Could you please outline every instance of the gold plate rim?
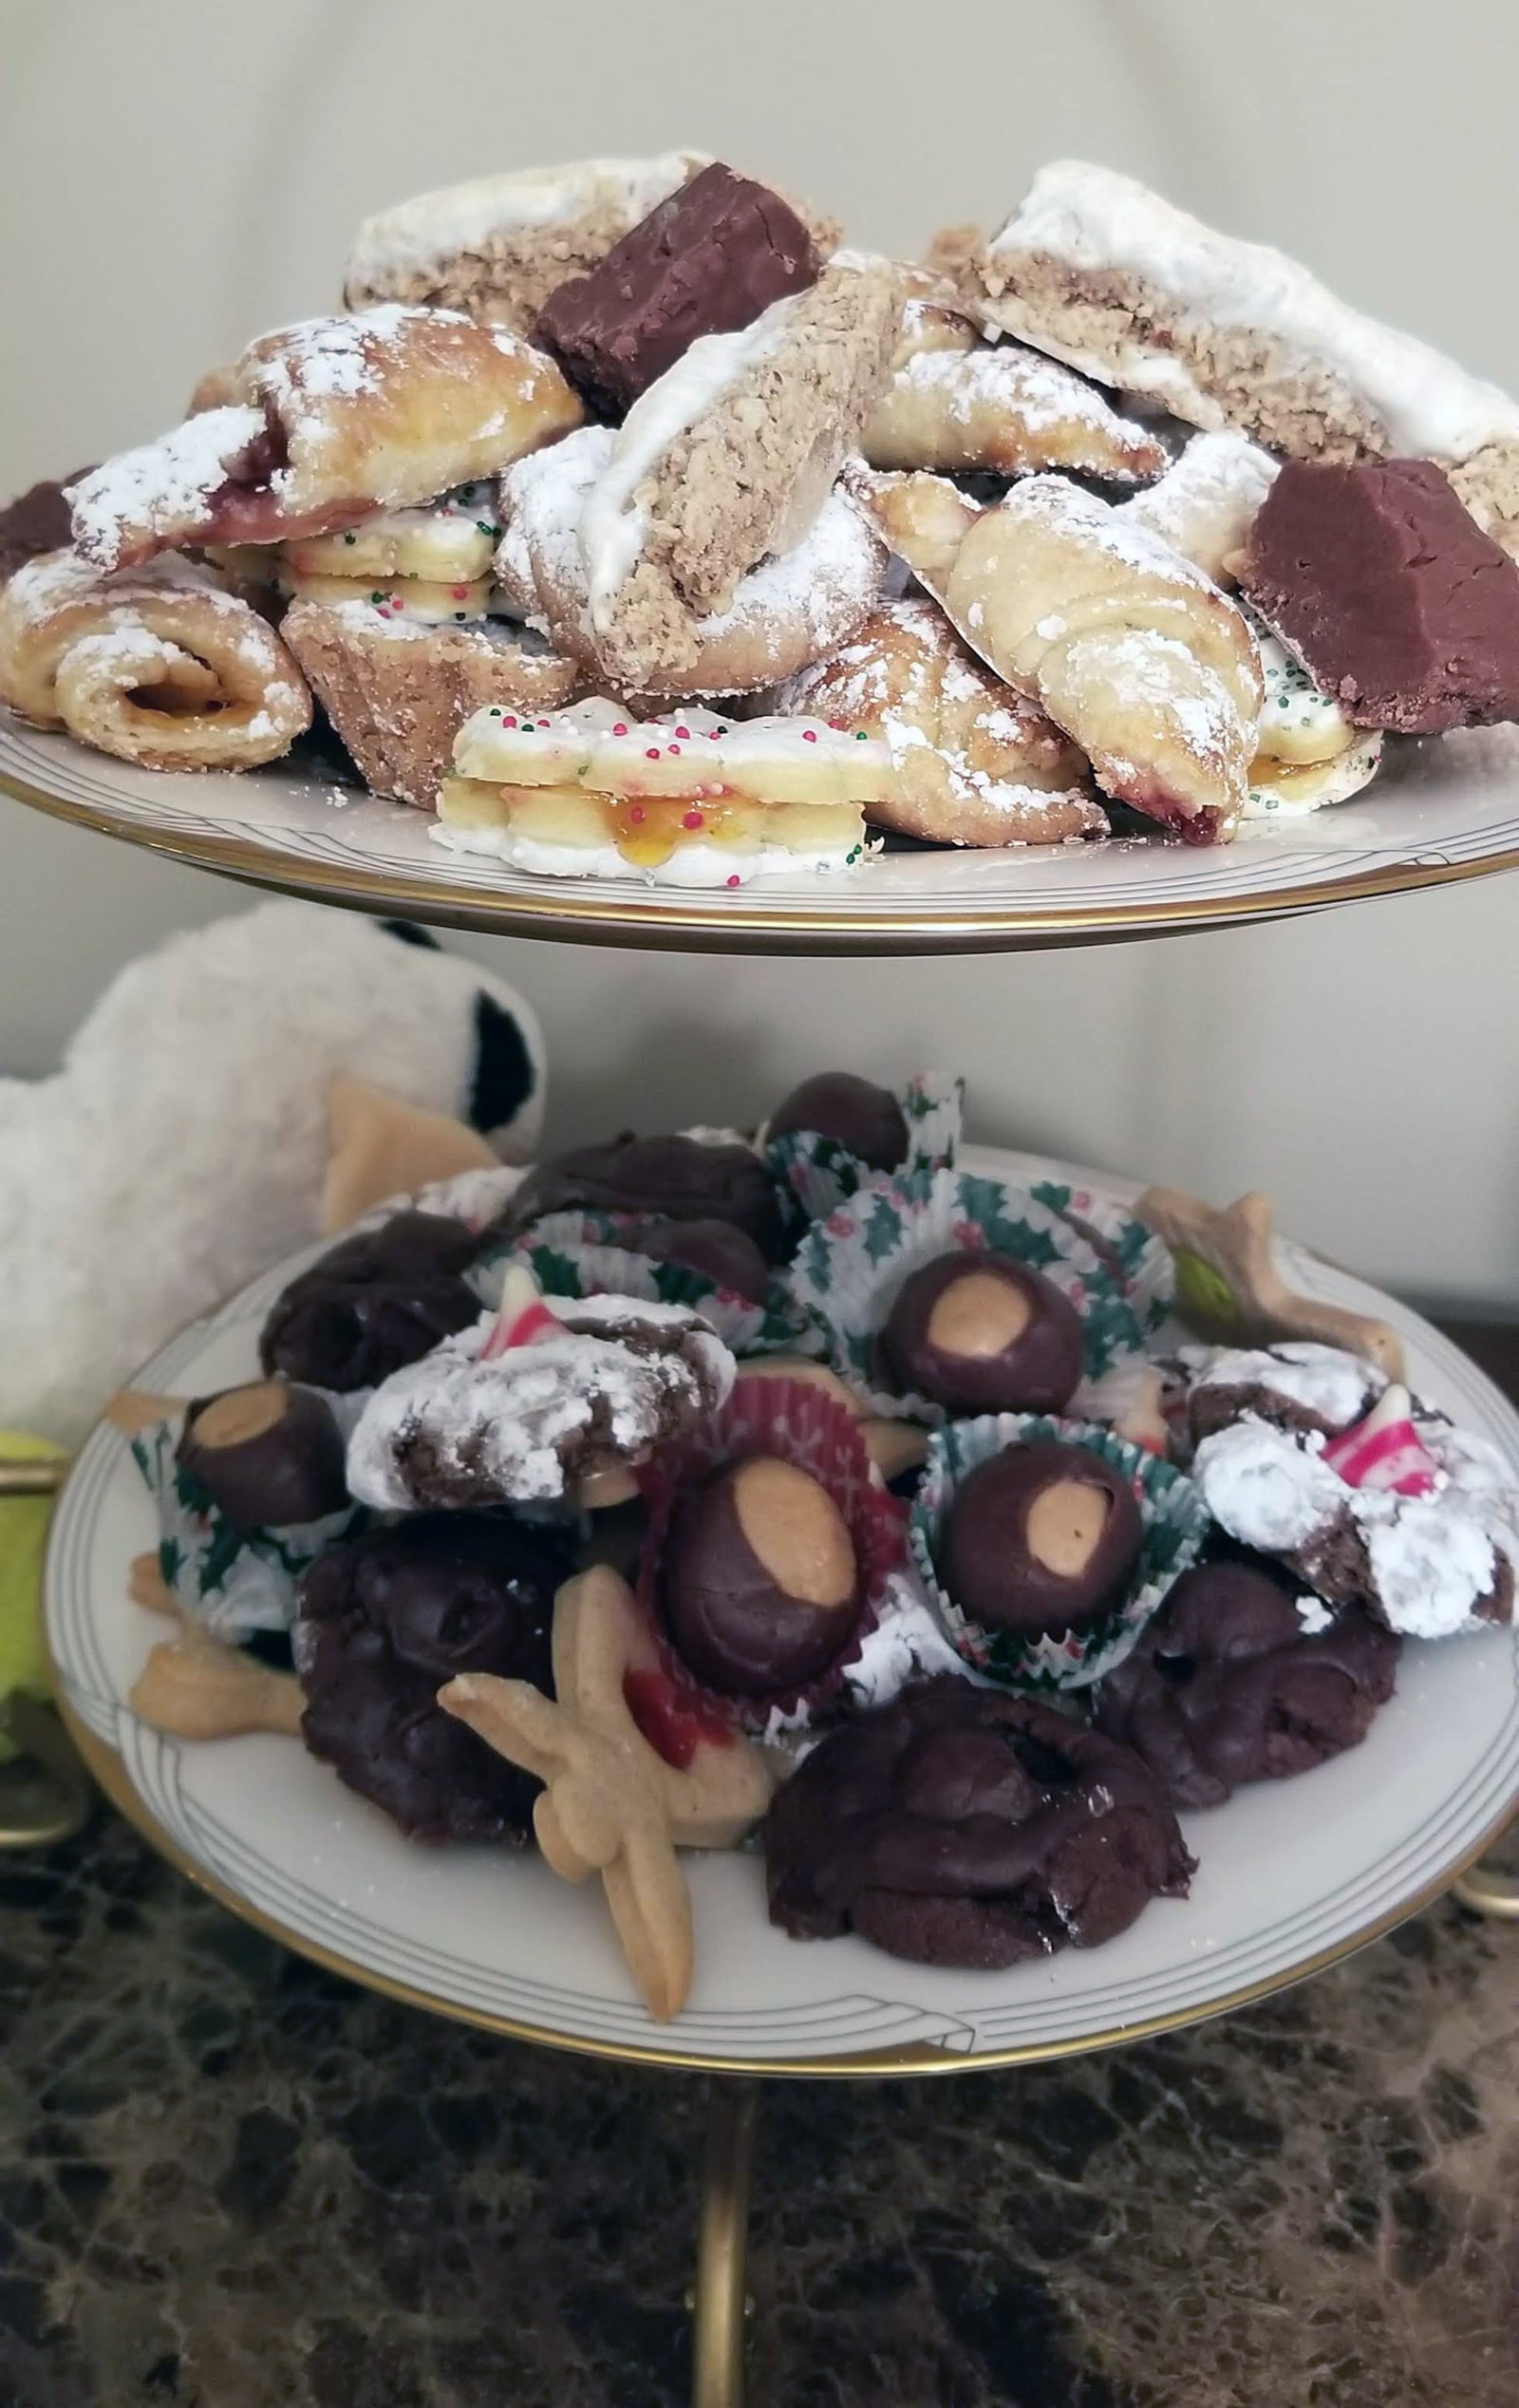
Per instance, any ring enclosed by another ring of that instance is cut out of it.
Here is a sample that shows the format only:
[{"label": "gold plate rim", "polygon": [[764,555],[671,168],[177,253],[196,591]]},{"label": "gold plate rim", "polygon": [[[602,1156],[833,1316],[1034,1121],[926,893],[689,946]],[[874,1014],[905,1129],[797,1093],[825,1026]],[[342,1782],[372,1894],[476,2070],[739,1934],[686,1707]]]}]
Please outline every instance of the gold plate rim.
[{"label": "gold plate rim", "polygon": [[119,818],[98,806],[61,797],[0,767],[0,793],[48,817],[256,887],[376,913],[403,911],[428,923],[477,932],[655,950],[891,956],[1008,951],[1197,932],[1473,880],[1519,868],[1519,847],[1460,862],[1404,859],[1336,880],[1310,882],[1224,904],[1205,897],[1158,905],[1122,904],[1104,910],[1038,909],[988,915],[972,908],[913,918],[861,911],[846,914],[813,906],[764,911],[740,903],[726,907],[721,923],[703,915],[700,908],[653,898],[634,909],[596,892],[593,881],[572,883],[544,905],[509,891],[460,890],[427,878],[308,864],[291,875],[267,849],[237,838],[187,833]]},{"label": "gold plate rim", "polygon": [[1452,1867],[1351,1935],[1280,1973],[1183,2012],[1118,2024],[1062,2042],[1029,2044],[969,2054],[919,2041],[890,2049],[796,2060],[687,2052],[673,2046],[601,2042],[455,2003],[382,1975],[294,1931],[251,1903],[183,1852],[140,1797],[118,1752],[92,1733],[67,1703],[49,1644],[47,1655],[55,1699],[68,1734],[110,1805],[178,1872],[243,1921],[302,1958],[379,1996],[504,2038],[579,2056],[657,2069],[772,2079],[866,2079],[985,2072],[1083,2056],[1175,2031],[1236,2011],[1330,1969],[1436,1901],[1500,1838],[1519,1811],[1518,1796]]}]

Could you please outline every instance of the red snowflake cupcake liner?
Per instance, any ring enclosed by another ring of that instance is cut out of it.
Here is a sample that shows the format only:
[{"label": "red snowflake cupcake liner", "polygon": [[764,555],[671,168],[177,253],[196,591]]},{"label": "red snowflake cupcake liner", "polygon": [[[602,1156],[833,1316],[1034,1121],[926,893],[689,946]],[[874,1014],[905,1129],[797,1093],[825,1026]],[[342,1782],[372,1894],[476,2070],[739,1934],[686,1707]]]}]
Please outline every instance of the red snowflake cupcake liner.
[{"label": "red snowflake cupcake liner", "polygon": [[[705,1718],[722,1717],[749,1730],[762,1730],[774,1716],[816,1711],[838,1691],[875,1625],[889,1579],[906,1561],[906,1509],[879,1482],[855,1419],[834,1398],[807,1383],[778,1378],[740,1381],[723,1405],[703,1421],[663,1447],[637,1472],[648,1519],[635,1585],[676,1703]],[[778,1458],[814,1477],[834,1500],[849,1530],[860,1574],[861,1608],[849,1643],[826,1671],[808,1682],[753,1698],[723,1695],[700,1681],[679,1656],[664,1627],[658,1572],[675,1508],[689,1489],[727,1465],[760,1456]]]}]

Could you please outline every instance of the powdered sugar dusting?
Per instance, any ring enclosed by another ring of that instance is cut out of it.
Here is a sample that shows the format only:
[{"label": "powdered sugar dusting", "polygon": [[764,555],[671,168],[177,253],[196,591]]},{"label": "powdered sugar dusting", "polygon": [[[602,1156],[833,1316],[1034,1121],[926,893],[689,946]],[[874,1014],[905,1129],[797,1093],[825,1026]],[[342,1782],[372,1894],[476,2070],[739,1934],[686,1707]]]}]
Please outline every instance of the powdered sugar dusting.
[{"label": "powdered sugar dusting", "polygon": [[72,506],[74,540],[96,567],[109,571],[119,565],[124,553],[144,536],[167,545],[186,538],[209,523],[209,501],[251,446],[266,430],[264,411],[245,404],[230,404],[197,414],[151,443],[124,452],[102,464],[66,493]]}]

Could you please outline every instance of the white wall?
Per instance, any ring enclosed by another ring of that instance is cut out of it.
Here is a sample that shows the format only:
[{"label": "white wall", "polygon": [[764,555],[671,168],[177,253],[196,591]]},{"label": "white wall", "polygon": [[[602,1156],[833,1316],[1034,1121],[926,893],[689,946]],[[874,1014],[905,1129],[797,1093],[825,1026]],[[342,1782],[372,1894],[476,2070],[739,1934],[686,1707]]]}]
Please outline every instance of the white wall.
[{"label": "white wall", "polygon": [[[0,315],[7,367],[0,481],[8,490],[157,431],[178,415],[196,375],[266,324],[329,305],[357,216],[409,192],[499,166],[694,141],[837,210],[862,241],[909,249],[940,221],[1001,216],[1039,160],[1070,151],[1110,159],[1234,228],[1300,250],[1345,292],[1519,385],[1511,234],[1519,190],[1511,104],[1519,48],[1511,0],[0,0]],[[1501,879],[1259,931],[1004,960],[864,965],[723,962],[475,939],[539,1005],[554,1048],[556,1136],[750,1109],[824,1062],[880,1071],[931,1062],[966,1070],[978,1134],[1040,1142],[1223,1195],[1266,1184],[1295,1231],[1391,1283],[1504,1303],[1519,1300],[1519,952],[1511,939],[1519,889]],[[239,890],[0,803],[0,1069],[45,1071],[110,970],[162,932],[242,905]]]}]

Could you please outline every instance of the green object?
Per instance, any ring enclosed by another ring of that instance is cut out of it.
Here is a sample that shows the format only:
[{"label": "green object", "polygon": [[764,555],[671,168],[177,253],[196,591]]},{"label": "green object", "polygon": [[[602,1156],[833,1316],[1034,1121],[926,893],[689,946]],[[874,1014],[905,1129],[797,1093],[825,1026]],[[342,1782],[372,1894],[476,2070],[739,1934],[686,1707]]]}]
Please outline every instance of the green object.
[{"label": "green object", "polygon": [[[20,1692],[41,1701],[50,1696],[43,1637],[41,1606],[43,1561],[54,1498],[50,1496],[0,1496],[0,1700]],[[49,1442],[24,1433],[0,1430],[0,1468],[27,1465],[63,1469],[67,1458]],[[0,1759],[14,1753],[13,1743],[0,1735]]]},{"label": "green object", "polygon": [[1177,1311],[1185,1321],[1204,1330],[1222,1325],[1226,1328],[1238,1326],[1242,1318],[1236,1294],[1224,1275],[1203,1257],[1187,1247],[1178,1247],[1174,1251]]}]

